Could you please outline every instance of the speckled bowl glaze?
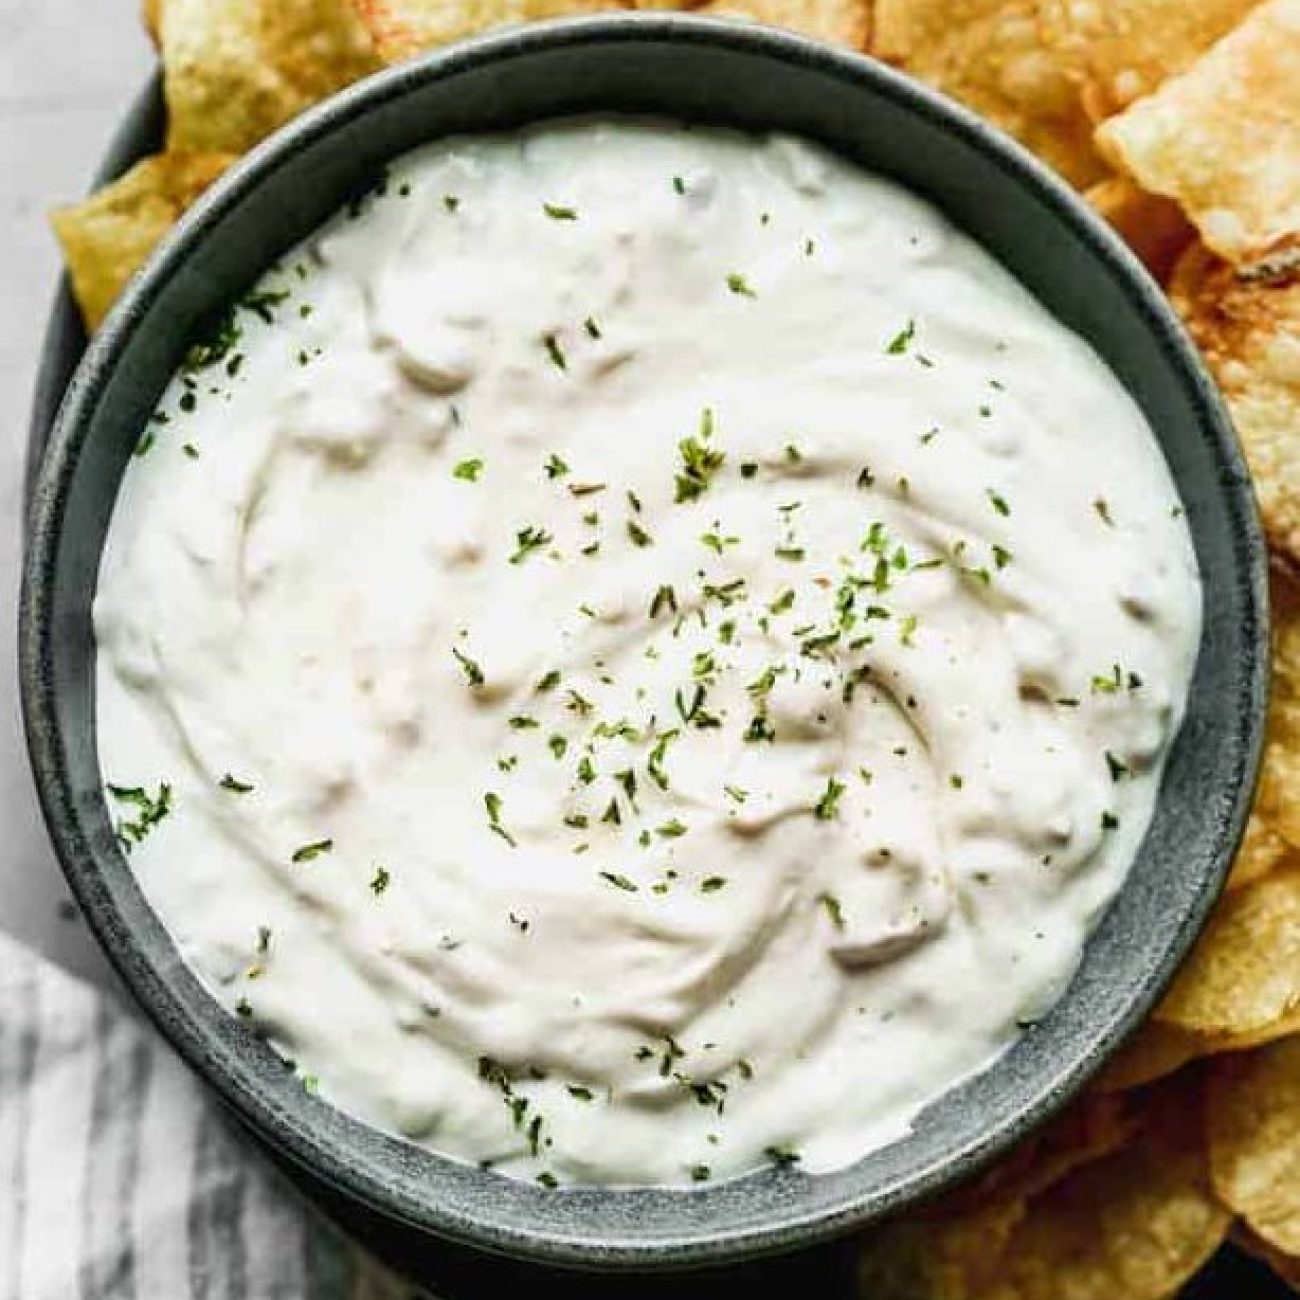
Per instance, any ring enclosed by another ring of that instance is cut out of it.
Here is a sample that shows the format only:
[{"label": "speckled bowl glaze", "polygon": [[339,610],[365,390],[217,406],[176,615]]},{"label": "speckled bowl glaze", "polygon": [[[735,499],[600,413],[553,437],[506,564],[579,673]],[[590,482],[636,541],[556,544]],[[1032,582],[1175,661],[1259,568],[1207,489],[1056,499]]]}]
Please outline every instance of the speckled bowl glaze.
[{"label": "speckled bowl glaze", "polygon": [[[20,672],[29,748],[47,821],[63,867],[90,923],[127,985],[184,1058],[283,1159],[404,1230],[533,1261],[592,1269],[686,1268],[797,1248],[868,1223],[968,1176],[1063,1105],[1149,1009],[1182,958],[1214,901],[1242,831],[1258,761],[1267,689],[1265,554],[1245,467],[1214,391],[1163,297],[1129,253],[1065,186],[1005,137],[950,103],[872,61],[766,28],[675,16],[625,14],[504,31],[384,72],[308,113],[238,164],[181,223],[94,338],[70,384],[34,483],[21,605]],[[1187,719],[1173,749],[1155,816],[1125,889],[1097,927],[1075,981],[1059,1004],[993,1067],[928,1107],[908,1138],[830,1176],[773,1168],[736,1181],[685,1190],[583,1188],[553,1192],[449,1161],[359,1123],[305,1093],[276,1056],[205,992],[146,903],[113,839],[96,758],[91,605],[102,544],[119,483],[139,432],[194,329],[335,210],[390,158],[440,135],[507,128],[551,116],[601,110],[646,113],[809,136],[927,196],[1006,264],[1065,322],[1091,341],[1134,395],[1158,435],[1188,512],[1204,583],[1205,623]]]}]

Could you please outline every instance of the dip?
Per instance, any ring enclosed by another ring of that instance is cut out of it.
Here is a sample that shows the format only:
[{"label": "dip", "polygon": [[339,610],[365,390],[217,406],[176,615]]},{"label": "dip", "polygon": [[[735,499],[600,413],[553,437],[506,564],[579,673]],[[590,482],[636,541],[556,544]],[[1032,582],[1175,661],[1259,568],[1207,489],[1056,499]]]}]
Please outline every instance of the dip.
[{"label": "dip", "polygon": [[1151,813],[1199,643],[1200,591],[1185,521],[1158,446],[1133,401],[1094,353],[927,203],[806,143],[652,122],[585,121],[434,145],[412,155],[269,273],[188,356],[142,437],[115,510],[96,599],[99,752],[111,813],[140,882],[187,960],[223,1002],[295,1064],[305,1086],[367,1121],[448,1154],[546,1184],[715,1181],[773,1160],[829,1171],[903,1135],[923,1105],[997,1058],[1064,990],[1090,928],[1124,880]]}]

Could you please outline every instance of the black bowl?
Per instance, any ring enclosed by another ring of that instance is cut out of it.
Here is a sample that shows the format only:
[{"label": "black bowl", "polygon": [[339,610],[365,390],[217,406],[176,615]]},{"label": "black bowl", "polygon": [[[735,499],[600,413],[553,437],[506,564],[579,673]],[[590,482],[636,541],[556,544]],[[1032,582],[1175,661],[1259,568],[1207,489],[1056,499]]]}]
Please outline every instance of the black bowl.
[{"label": "black bowl", "polygon": [[[119,973],[167,1037],[245,1122],[292,1164],[407,1228],[519,1258],[590,1268],[690,1267],[803,1246],[880,1218],[973,1173],[1065,1103],[1150,1008],[1205,920],[1239,840],[1256,774],[1267,690],[1265,554],[1245,466],[1214,390],[1160,292],[1129,253],[1068,189],[1012,142],[964,111],[872,61],[766,28],[675,16],[621,15],[522,28],[479,39],[383,73],[320,106],[251,153],[184,219],[94,338],[69,388],[34,487],[21,609],[20,674],[29,747],[47,823],[73,890]],[[1126,885],[1094,933],[1077,976],[1057,1007],[989,1070],[929,1106],[909,1137],[835,1174],[813,1176],[784,1168],[693,1190],[582,1188],[552,1192],[453,1162],[363,1125],[305,1093],[276,1056],[203,990],[144,899],[112,836],[96,755],[90,606],[112,503],[138,434],[194,330],[401,153],[440,135],[506,129],[547,117],[593,111],[654,113],[750,129],[791,131],[817,140],[925,195],[1008,266],[1058,317],[1092,343],[1137,400],[1158,436],[1188,513],[1204,586],[1204,627],[1186,719],[1170,757],[1155,815]]]}]

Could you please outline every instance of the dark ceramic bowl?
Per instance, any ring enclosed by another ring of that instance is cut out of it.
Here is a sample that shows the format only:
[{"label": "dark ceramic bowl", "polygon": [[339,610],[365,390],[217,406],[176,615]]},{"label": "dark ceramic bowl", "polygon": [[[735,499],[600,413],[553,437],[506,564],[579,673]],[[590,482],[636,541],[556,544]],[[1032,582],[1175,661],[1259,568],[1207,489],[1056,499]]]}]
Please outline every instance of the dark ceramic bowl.
[{"label": "dark ceramic bowl", "polygon": [[[1258,762],[1267,683],[1265,555],[1245,467],[1214,391],[1155,284],[1075,196],[1014,144],[970,115],[872,61],[768,29],[681,17],[622,15],[524,28],[473,41],[379,75],[307,114],[241,162],[182,222],[92,341],[64,399],[34,487],[21,613],[20,679],[30,751],[47,822],[74,892],[123,980],[184,1057],[283,1159],[405,1228],[520,1258],[591,1268],[689,1267],[799,1247],[867,1223],[969,1175],[1063,1105],[1152,1006],[1211,908],[1242,830]],[[993,1067],[926,1109],[908,1138],[830,1176],[776,1169],[693,1190],[584,1188],[552,1192],[449,1161],[359,1123],[306,1094],[274,1054],[205,992],[146,903],[112,837],[96,756],[90,603],[116,490],[139,432],[194,330],[359,189],[386,160],[433,138],[592,110],[655,113],[752,129],[792,131],[820,141],[928,197],[1007,265],[1061,319],[1091,342],[1130,390],[1158,435],[1188,512],[1204,584],[1205,623],[1187,717],[1170,757],[1157,810],[1127,884],[1091,939],[1082,967],[1062,1001]]]}]

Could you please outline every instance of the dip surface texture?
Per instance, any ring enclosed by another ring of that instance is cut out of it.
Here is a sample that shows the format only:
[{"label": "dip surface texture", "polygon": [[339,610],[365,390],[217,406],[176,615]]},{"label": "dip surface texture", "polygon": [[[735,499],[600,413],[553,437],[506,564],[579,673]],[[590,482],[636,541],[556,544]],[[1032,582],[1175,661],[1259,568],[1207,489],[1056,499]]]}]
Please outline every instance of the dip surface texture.
[{"label": "dip surface texture", "polygon": [[399,161],[375,190],[272,270],[177,374],[127,471],[95,599],[99,746],[109,803],[139,879],[186,957],[223,1002],[295,1061],[307,1085],[358,1116],[450,1154],[545,1182],[703,1182],[790,1157],[812,1171],[840,1167],[904,1133],[920,1106],[991,1061],[1064,990],[1090,926],[1123,881],[1149,818],[1199,642],[1199,579],[1171,478],[1140,412],[1096,355],[928,204],[806,143],[650,122],[586,121],[436,145]]}]

